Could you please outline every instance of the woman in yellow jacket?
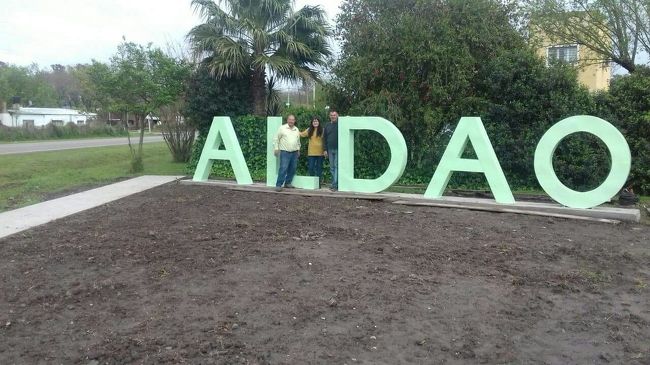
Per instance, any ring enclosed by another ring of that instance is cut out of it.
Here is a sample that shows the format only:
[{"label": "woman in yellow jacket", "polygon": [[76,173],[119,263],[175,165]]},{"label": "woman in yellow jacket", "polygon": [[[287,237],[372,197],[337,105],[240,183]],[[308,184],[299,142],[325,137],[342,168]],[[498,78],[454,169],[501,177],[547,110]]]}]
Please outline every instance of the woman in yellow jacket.
[{"label": "woman in yellow jacket", "polygon": [[321,125],[319,117],[314,116],[312,119],[309,127],[300,133],[301,137],[309,137],[308,150],[308,170],[309,176],[318,176],[320,181],[322,182],[322,173],[324,157],[323,142],[323,129]]}]

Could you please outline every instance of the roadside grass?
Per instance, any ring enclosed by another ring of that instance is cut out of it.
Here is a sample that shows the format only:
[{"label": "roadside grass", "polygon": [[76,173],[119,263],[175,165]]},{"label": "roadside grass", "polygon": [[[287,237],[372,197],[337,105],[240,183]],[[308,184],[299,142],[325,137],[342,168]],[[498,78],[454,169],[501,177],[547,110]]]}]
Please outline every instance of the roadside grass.
[{"label": "roadside grass", "polygon": [[0,140],[0,145],[19,144],[34,143],[45,142],[49,142],[69,140],[94,140],[99,139],[122,138],[126,138],[126,134],[122,135],[116,136],[107,135],[89,136],[66,137],[58,138],[49,138],[26,140],[20,140],[10,141]]},{"label": "roadside grass", "polygon": [[126,131],[121,128],[105,125],[86,125],[78,126],[69,122],[66,126],[57,126],[52,124],[42,127],[33,128],[9,127],[0,125],[0,143],[28,142],[54,140],[118,137],[127,135]]},{"label": "roadside grass", "polygon": [[130,156],[128,146],[115,146],[7,155],[0,156],[0,211],[14,209],[71,193],[85,190],[139,175],[185,175],[186,163],[173,163],[171,155],[165,143],[148,143],[143,145],[145,171],[140,174],[129,174]]}]

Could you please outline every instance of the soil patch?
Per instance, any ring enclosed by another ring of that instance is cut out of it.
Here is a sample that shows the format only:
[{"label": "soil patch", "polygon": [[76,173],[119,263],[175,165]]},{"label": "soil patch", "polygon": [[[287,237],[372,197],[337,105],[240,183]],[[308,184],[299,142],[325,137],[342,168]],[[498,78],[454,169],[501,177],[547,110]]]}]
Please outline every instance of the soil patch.
[{"label": "soil patch", "polygon": [[424,207],[397,206],[386,202],[235,191],[219,187],[170,184],[0,240],[0,364],[10,364],[444,364],[650,364],[650,247],[648,226],[628,224],[610,225],[550,218]]}]

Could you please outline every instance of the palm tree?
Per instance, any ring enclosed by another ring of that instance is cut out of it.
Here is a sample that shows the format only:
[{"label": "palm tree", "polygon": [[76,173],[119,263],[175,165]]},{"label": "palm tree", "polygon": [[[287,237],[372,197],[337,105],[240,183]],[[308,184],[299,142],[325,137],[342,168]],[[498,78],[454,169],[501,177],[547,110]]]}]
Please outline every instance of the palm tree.
[{"label": "palm tree", "polygon": [[251,92],[254,114],[259,115],[266,115],[266,93],[267,71],[281,80],[296,81],[319,80],[319,73],[317,67],[325,65],[327,57],[331,55],[327,40],[331,33],[326,21],[324,11],[318,6],[306,6],[294,12],[292,0],[193,0],[192,6],[206,22],[195,27],[189,32],[188,37],[194,52],[199,55],[218,79],[229,77],[251,77]]}]

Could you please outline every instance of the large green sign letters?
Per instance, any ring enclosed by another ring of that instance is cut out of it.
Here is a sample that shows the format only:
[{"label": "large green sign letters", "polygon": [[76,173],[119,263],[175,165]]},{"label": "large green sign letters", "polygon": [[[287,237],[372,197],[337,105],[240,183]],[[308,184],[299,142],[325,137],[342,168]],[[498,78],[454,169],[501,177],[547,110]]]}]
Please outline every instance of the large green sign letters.
[{"label": "large green sign letters", "polygon": [[[612,125],[606,121],[597,117],[581,115],[564,119],[553,126],[544,134],[537,146],[534,159],[534,167],[537,179],[546,193],[559,203],[572,208],[590,208],[606,202],[618,193],[625,184],[631,169],[631,154],[627,143],[623,135]],[[604,182],[596,189],[586,192],[578,192],[567,187],[558,179],[553,167],[553,157],[555,150],[561,141],[569,135],[578,132],[585,132],[593,134],[603,141],[609,150],[612,161],[610,172]]]},{"label": "large green sign letters", "polygon": [[[485,129],[480,118],[476,117],[463,117],[457,126],[428,187],[425,193],[425,197],[432,198],[441,198],[444,191],[454,171],[474,172],[484,174],[497,202],[504,204],[511,204],[515,201]],[[463,159],[462,155],[466,148],[468,142],[470,141],[478,159]]]},{"label": "large green sign letters", "polygon": [[[340,117],[338,129],[339,139],[339,163],[338,167],[339,183],[339,191],[374,193],[385,190],[398,181],[405,169],[407,162],[407,146],[402,134],[391,122],[379,117]],[[355,130],[370,130],[379,133],[387,140],[391,153],[391,159],[385,172],[379,177],[375,179],[354,179],[354,142]]]},{"label": "large green sign letters", "polygon": [[[563,120],[555,125],[542,137],[535,152],[534,165],[536,175],[541,186],[556,201],[566,206],[576,208],[590,208],[608,201],[624,186],[631,168],[631,156],[628,144],[623,136],[614,126],[602,119],[590,116],[575,116]],[[351,192],[372,193],[383,191],[399,180],[406,167],[408,153],[405,141],[401,133],[390,121],[377,117],[341,117],[338,122],[339,152],[339,190]],[[463,117],[456,128],[426,191],[424,196],[434,199],[440,199],[454,171],[480,173],[484,174],[497,202],[510,205],[515,201],[480,117]],[[589,192],[577,192],[563,185],[556,176],[552,162],[555,149],[566,136],[578,132],[590,133],[601,139],[609,150],[612,160],[611,171],[601,186]],[[229,160],[239,184],[252,184],[251,177],[229,117],[215,117],[208,135],[193,180],[206,182],[215,160]],[[387,169],[378,179],[354,179],[354,137],[357,130],[372,130],[382,135],[390,146],[391,158]],[[267,122],[267,186],[274,186],[277,178],[278,159],[273,153],[273,139],[282,122],[281,117],[268,117]],[[292,182],[294,186],[305,189],[319,189],[318,177],[296,176]],[[461,158],[469,142],[472,146],[478,158],[472,159]]]},{"label": "large green sign letters", "polygon": [[[253,182],[241,149],[240,145],[229,117],[214,117],[193,178],[194,181],[207,181],[211,171],[213,163],[217,160],[228,160],[232,167],[238,184],[252,184]],[[224,149],[219,149],[223,143]]]}]

